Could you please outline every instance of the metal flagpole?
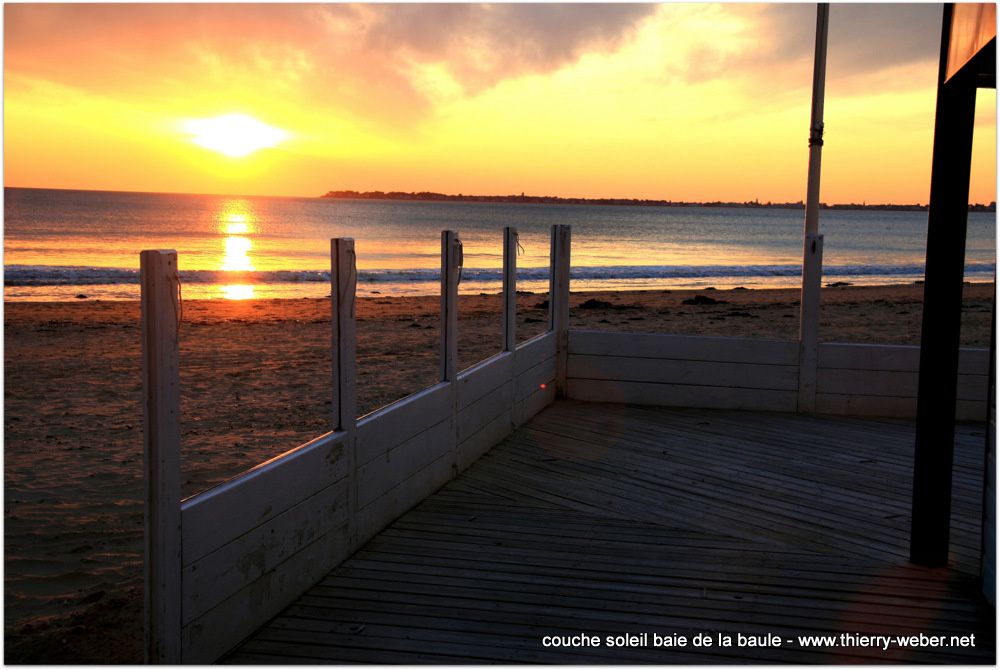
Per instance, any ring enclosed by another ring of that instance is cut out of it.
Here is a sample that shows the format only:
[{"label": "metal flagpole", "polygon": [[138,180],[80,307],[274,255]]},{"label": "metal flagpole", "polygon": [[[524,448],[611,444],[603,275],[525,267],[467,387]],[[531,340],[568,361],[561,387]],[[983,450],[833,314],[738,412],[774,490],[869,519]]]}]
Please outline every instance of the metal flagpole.
[{"label": "metal flagpole", "polygon": [[803,265],[800,307],[799,354],[799,392],[798,411],[811,412],[815,410],[816,387],[816,372],[818,360],[818,336],[823,237],[818,232],[820,193],[820,174],[824,124],[823,119],[829,3],[820,3],[817,7],[816,35],[809,144],[810,149],[804,236]]}]

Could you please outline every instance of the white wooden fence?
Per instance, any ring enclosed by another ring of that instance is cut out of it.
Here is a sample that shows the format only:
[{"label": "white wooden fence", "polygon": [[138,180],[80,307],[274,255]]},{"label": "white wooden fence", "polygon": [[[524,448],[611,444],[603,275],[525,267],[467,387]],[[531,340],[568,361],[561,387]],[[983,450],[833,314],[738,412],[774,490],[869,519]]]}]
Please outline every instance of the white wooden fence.
[{"label": "white wooden fence", "polygon": [[[861,415],[915,418],[920,347],[913,346],[825,343],[820,348],[817,388],[816,411],[831,414]],[[956,419],[984,421],[987,417],[987,392],[989,365],[989,350],[984,348],[960,348],[956,411]]]},{"label": "white wooden fence", "polygon": [[[331,240],[332,431],[182,502],[179,498],[178,287],[176,252],[142,252],[143,369],[146,412],[146,651],[150,662],[197,663],[214,661],[267,621],[386,526],[452,478],[555,399],[557,393],[577,400],[715,408],[913,417],[915,410],[919,347],[859,344],[818,344],[816,355],[802,358],[798,341],[569,330],[570,227],[552,226],[549,330],[516,346],[516,230],[504,229],[502,352],[466,370],[457,372],[457,301],[462,251],[456,232],[442,233],[442,367],[440,383],[356,420],[355,329],[355,251],[352,239]],[[959,419],[985,419],[988,351],[978,349],[961,350],[958,411]],[[802,378],[809,379],[807,394],[799,393]],[[803,359],[816,369],[800,370]]]},{"label": "white wooden fence", "polygon": [[[604,332],[572,329],[568,334],[568,397],[581,400],[677,406],[795,412],[805,411],[799,391],[800,374],[797,342],[761,339]],[[916,412],[919,346],[823,343],[818,345],[817,370],[809,376],[816,379],[814,409],[817,413],[913,418]],[[958,420],[987,420],[988,349],[964,348],[960,349],[957,412]]]},{"label": "white wooden fence", "polygon": [[442,233],[442,382],[357,420],[355,357],[355,251],[352,239],[334,239],[331,245],[331,281],[333,374],[331,432],[257,466],[220,485],[180,501],[178,355],[179,307],[177,256],[173,251],[144,251],[141,256],[144,382],[146,413],[146,659],[153,663],[202,663],[214,661],[280,611],[383,528],[467,467],[485,452],[555,399],[568,321],[569,227],[553,226],[549,331],[517,346],[516,341],[516,230],[504,229],[503,351],[467,370],[457,372],[457,293],[462,253],[457,233]]},{"label": "white wooden fence", "polygon": [[757,410],[796,411],[798,380],[798,346],[796,342],[759,339],[624,333],[575,330],[569,332],[568,355],[568,397],[580,400],[660,405]]}]

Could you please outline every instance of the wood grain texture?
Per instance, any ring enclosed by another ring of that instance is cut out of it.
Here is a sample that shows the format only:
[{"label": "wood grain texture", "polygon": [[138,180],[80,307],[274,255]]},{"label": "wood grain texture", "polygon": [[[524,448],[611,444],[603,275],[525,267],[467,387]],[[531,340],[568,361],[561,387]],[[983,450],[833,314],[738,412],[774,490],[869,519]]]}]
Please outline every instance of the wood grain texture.
[{"label": "wood grain texture", "polygon": [[458,471],[463,471],[511,433],[514,428],[513,409],[508,406],[484,425],[480,425],[475,431],[470,431],[462,437],[458,447]]},{"label": "wood grain texture", "polygon": [[[826,343],[821,345],[817,387],[816,411],[825,413],[912,418],[917,414],[917,382],[919,363],[919,346]],[[956,393],[956,416],[958,420],[984,420],[986,416],[986,386],[988,378],[988,349],[963,348],[960,352]]]},{"label": "wood grain texture", "polygon": [[332,321],[331,349],[333,354],[332,376],[333,431],[353,432],[357,417],[356,329],[355,314],[356,286],[357,281],[355,244],[352,238],[333,238],[331,242],[331,299]]},{"label": "wood grain texture", "polygon": [[[655,408],[562,401],[549,407],[445,486],[388,527],[224,660],[234,663],[746,663],[992,663],[995,657],[994,612],[978,599],[979,521],[982,479],[982,426],[962,426],[956,447],[951,569],[923,569],[907,563],[908,504],[914,424],[906,421],[713,410]],[[545,634],[698,633],[777,634],[786,640],[802,634],[976,634],[976,646],[878,650],[854,647],[806,648],[794,643],[777,648],[546,648],[540,642]]]},{"label": "wood grain texture", "polygon": [[[820,371],[819,392],[826,393],[848,395],[854,394],[862,395],[916,398],[917,372],[850,369],[824,369]],[[957,390],[957,400],[967,400],[984,401],[987,396],[987,377],[983,375],[967,375],[959,374]]]},{"label": "wood grain texture", "polygon": [[641,382],[596,380],[569,378],[568,391],[571,399],[595,402],[614,402],[647,405],[793,412],[797,406],[797,393],[793,391],[697,385],[678,385]]},{"label": "wood grain texture", "polygon": [[[891,345],[859,343],[822,343],[820,347],[819,367],[824,368],[875,370],[890,370],[916,372],[919,367],[919,347],[910,345]],[[984,348],[963,347],[960,351],[959,362],[959,374],[986,375],[989,369],[989,350]]]},{"label": "wood grain texture", "polygon": [[556,338],[554,333],[550,331],[530,339],[517,346],[515,359],[514,374],[519,375],[543,361],[556,355]]},{"label": "wood grain texture", "polygon": [[460,373],[457,380],[458,408],[460,412],[497,388],[511,381],[514,374],[514,360],[515,354],[510,351],[495,355]]},{"label": "wood grain texture", "polygon": [[453,382],[458,371],[457,362],[458,330],[458,290],[462,251],[461,241],[457,232],[446,230],[441,235],[441,380]]},{"label": "wood grain texture", "polygon": [[555,382],[557,396],[562,397],[566,395],[566,373],[568,349],[569,305],[571,254],[571,228],[567,225],[553,225],[551,229],[550,303],[551,328],[556,338],[556,373]]},{"label": "wood grain texture", "polygon": [[515,349],[517,342],[516,326],[517,322],[516,282],[517,276],[518,233],[515,227],[506,226],[503,233],[503,260],[502,283],[503,308],[502,315],[502,351],[510,352]]},{"label": "wood grain texture", "polygon": [[514,381],[514,402],[523,400],[540,389],[554,384],[557,374],[557,356],[542,361],[532,367],[517,375]]},{"label": "wood grain texture", "polygon": [[394,447],[378,458],[371,460],[359,469],[359,507],[364,507],[404,481],[430,463],[451,453],[453,434],[452,423],[450,417],[431,426]]},{"label": "wood grain texture", "polygon": [[556,389],[554,383],[547,383],[544,387],[538,386],[528,395],[521,399],[516,399],[514,405],[512,412],[512,418],[515,426],[521,426],[551,404],[556,400]]},{"label": "wood grain texture", "polygon": [[349,527],[348,550],[357,547],[356,530],[353,524],[359,508],[359,494],[357,424],[356,311],[356,293],[357,277],[355,244],[353,238],[332,238],[331,243],[331,323],[332,383],[331,390],[333,429],[344,433],[343,448],[348,475],[346,485],[347,516]]},{"label": "wood grain texture", "polygon": [[798,412],[814,412],[817,389],[817,371],[820,330],[819,324],[820,316],[823,246],[824,236],[807,230],[804,236],[804,246],[799,325],[798,392]]},{"label": "wood grain texture", "polygon": [[180,396],[179,365],[180,293],[176,251],[142,251],[140,256],[144,462],[144,603],[145,659],[147,663],[179,663],[181,656],[180,642],[182,522],[180,506]]},{"label": "wood grain texture", "polygon": [[572,329],[569,338],[569,353],[602,356],[711,361],[765,364],[770,365],[797,365],[797,343],[792,341],[745,338],[634,333],[619,333],[578,329]]},{"label": "wood grain texture", "polygon": [[181,506],[183,521],[183,565],[189,565],[220,547],[257,527],[349,474],[343,446],[347,433],[339,432],[326,434],[255,467],[213,488],[186,499]]},{"label": "wood grain texture", "polygon": [[457,417],[458,433],[459,444],[503,413],[509,415],[514,401],[514,383],[509,379],[500,386],[483,395],[474,402],[461,409]]},{"label": "wood grain texture", "polygon": [[188,624],[299,552],[305,550],[319,537],[344,524],[348,518],[348,487],[346,479],[341,479],[205,556],[185,566],[183,572],[184,624]]},{"label": "wood grain texture", "polygon": [[796,391],[798,382],[796,366],[688,360],[578,355],[570,355],[568,377],[576,379],[631,381],[679,385],[688,385]]},{"label": "wood grain texture", "polygon": [[256,621],[251,631],[277,614],[330,570],[330,566],[338,564],[348,556],[349,529],[345,523],[332,529],[261,576],[185,626],[182,633],[184,651],[183,662],[187,664],[206,664],[215,661],[248,635],[247,626]]},{"label": "wood grain texture", "polygon": [[408,473],[406,477],[360,509],[358,518],[359,536],[366,541],[442,486],[455,476],[455,468],[453,464],[453,454],[450,450],[418,471]]},{"label": "wood grain texture", "polygon": [[359,421],[357,429],[358,451],[358,462],[361,467],[370,461],[383,455],[390,449],[448,417],[451,410],[452,393],[450,384],[444,382],[399,400],[366,416]]},{"label": "wood grain texture", "polygon": [[[573,330],[569,332],[568,386],[569,398],[592,401],[607,401],[655,405],[783,411],[804,411],[803,396],[797,392],[801,379],[796,360],[797,343],[761,339],[621,333]],[[810,378],[816,394],[809,394],[808,406],[820,413],[913,418],[916,411],[918,346],[824,343],[819,345],[816,375]],[[988,369],[988,349],[963,348],[960,357],[956,409],[959,420],[983,420],[986,416],[986,386]],[[795,404],[789,402],[789,391],[798,395]]]}]

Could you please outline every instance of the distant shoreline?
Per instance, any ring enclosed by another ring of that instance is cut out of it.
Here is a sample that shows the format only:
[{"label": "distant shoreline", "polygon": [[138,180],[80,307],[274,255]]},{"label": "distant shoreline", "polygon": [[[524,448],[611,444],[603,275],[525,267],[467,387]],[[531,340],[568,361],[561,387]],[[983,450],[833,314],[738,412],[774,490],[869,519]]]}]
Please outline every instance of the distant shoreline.
[{"label": "distant shoreline", "polygon": [[[740,202],[723,201],[695,202],[648,199],[608,198],[565,198],[556,196],[500,195],[451,195],[432,192],[332,191],[320,196],[222,193],[205,193],[95,189],[5,185],[3,190],[42,191],[59,191],[81,193],[104,193],[138,195],[284,199],[328,199],[402,201],[465,202],[583,205],[668,207],[696,207],[748,208],[804,210],[803,202],[781,203],[752,201]],[[927,211],[927,206],[920,204],[877,204],[857,203],[835,204],[821,203],[821,208],[827,210],[918,211]],[[969,204],[969,212],[994,213],[997,205],[993,202],[989,204]]]},{"label": "distant shoreline", "polygon": [[[721,201],[695,202],[648,199],[604,198],[567,198],[556,196],[506,195],[488,195],[444,194],[432,192],[366,191],[341,190],[328,192],[320,197],[332,199],[410,201],[449,202],[469,202],[527,204],[592,205],[604,206],[679,207],[758,208],[804,210],[804,203],[800,201],[780,203],[752,201],[738,202]],[[856,203],[834,204],[821,203],[821,209],[836,210],[911,211],[927,211],[928,206],[920,204],[878,204]],[[996,205],[995,201],[989,205],[969,204],[969,212],[996,212]]]}]

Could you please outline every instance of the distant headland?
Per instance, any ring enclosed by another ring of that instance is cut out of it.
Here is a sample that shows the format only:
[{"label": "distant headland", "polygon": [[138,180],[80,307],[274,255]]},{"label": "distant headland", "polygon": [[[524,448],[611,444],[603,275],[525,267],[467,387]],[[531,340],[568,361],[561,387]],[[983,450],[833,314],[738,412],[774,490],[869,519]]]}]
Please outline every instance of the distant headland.
[{"label": "distant headland", "polygon": [[[368,191],[339,190],[326,192],[321,198],[376,200],[454,202],[468,202],[579,205],[634,206],[657,207],[661,206],[682,207],[772,208],[777,209],[804,209],[804,202],[762,202],[758,200],[741,202],[712,201],[708,202],[692,202],[650,199],[604,198],[567,198],[555,196],[509,195],[490,195],[444,194],[432,192]],[[879,204],[857,203],[833,204],[821,203],[821,208],[836,210],[927,211],[927,204]],[[996,202],[988,204],[969,204],[969,211],[980,212],[996,212]]]}]

